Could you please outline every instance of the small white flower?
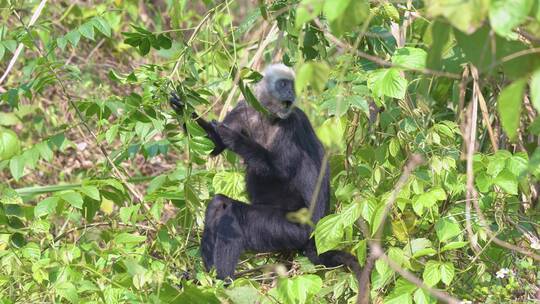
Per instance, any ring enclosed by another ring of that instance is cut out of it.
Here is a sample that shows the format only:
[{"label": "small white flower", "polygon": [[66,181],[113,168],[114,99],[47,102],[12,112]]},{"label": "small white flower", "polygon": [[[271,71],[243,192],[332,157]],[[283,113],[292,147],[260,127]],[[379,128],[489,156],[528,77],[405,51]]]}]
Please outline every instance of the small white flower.
[{"label": "small white flower", "polygon": [[88,144],[85,142],[81,142],[77,144],[77,148],[79,151],[83,151],[87,148]]},{"label": "small white flower", "polygon": [[532,242],[530,247],[533,249],[538,250],[540,250],[540,241],[538,239],[534,239],[536,240],[532,240],[534,241]]},{"label": "small white flower", "polygon": [[466,300],[464,300],[459,303],[461,304],[472,304],[472,301]]},{"label": "small white flower", "polygon": [[502,278],[501,279],[507,276],[510,272],[510,270],[506,268],[502,268],[496,273],[496,277],[498,278]]}]

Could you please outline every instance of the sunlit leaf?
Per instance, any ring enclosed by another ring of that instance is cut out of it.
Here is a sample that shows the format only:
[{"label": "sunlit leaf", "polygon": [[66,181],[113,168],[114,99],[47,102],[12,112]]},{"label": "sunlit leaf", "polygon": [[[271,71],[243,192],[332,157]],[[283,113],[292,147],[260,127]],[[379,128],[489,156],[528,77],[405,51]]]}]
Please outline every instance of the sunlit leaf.
[{"label": "sunlit leaf", "polygon": [[526,82],[522,79],[515,81],[511,84],[503,89],[497,100],[497,106],[502,125],[509,138],[513,139],[516,137],[519,126],[523,95]]}]

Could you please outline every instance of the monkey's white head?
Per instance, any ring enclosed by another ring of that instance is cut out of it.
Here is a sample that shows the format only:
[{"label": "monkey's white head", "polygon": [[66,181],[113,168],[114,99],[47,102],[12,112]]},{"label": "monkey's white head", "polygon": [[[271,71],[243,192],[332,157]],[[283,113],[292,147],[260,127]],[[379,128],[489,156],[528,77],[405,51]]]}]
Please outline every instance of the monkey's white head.
[{"label": "monkey's white head", "polygon": [[283,64],[273,64],[266,67],[263,73],[263,79],[256,85],[256,95],[263,106],[271,113],[281,119],[287,118],[291,113],[295,105],[296,100],[294,84],[295,75],[293,70]]}]

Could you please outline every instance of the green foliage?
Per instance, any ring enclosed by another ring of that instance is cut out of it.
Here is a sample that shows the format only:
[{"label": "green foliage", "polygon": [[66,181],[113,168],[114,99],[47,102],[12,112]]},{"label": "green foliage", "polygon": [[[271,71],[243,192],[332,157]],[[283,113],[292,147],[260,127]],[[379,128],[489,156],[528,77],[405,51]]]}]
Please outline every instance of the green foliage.
[{"label": "green foliage", "polygon": [[[245,254],[236,270],[243,273],[229,287],[203,270],[199,247],[207,202],[218,192],[247,202],[242,162],[230,151],[212,159],[207,156],[215,147],[192,117],[193,112],[210,120],[222,118],[239,98],[265,114],[266,110],[254,95],[254,85],[262,78],[255,67],[279,60],[296,70],[295,91],[327,152],[331,184],[331,212],[314,226],[313,234],[319,253],[340,249],[353,253],[364,266],[370,251],[370,239],[381,229],[381,246],[390,260],[432,286],[462,300],[483,303],[529,303],[536,295],[539,269],[535,259],[496,245],[473,207],[468,230],[466,211],[468,122],[473,102],[481,91],[486,108],[479,107],[472,171],[480,209],[489,227],[502,240],[538,254],[539,212],[537,185],[540,178],[540,117],[540,60],[538,54],[540,7],[539,0],[431,0],[402,3],[358,0],[196,1],[109,1],[47,2],[32,27],[26,28],[38,7],[39,1],[0,1],[0,68],[0,214],[0,298],[2,302],[213,303],[354,303],[357,289],[354,277],[341,269],[321,270],[300,254],[294,256]],[[371,300],[375,303],[437,303],[433,295],[402,277],[383,260],[377,260],[371,274]],[[385,207],[411,153],[421,154],[425,162],[411,173],[385,218]],[[183,115],[175,116],[166,102],[172,90],[186,102]],[[19,45],[23,48],[11,71],[7,68]],[[476,84],[469,73],[473,65],[478,71],[480,80]],[[306,207],[296,217],[311,218]],[[275,24],[279,34],[269,34]]]}]

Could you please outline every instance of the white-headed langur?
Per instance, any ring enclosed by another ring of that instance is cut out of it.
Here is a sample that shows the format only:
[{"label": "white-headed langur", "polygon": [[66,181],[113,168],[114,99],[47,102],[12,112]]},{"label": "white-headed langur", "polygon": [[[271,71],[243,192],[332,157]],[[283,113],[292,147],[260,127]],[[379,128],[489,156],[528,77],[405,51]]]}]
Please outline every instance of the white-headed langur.
[{"label": "white-headed langur", "polygon": [[[262,114],[243,101],[230,111],[222,122],[208,122],[201,118],[197,118],[197,122],[206,132],[215,145],[212,155],[217,155],[225,149],[231,150],[242,158],[246,166],[246,186],[250,205],[219,194],[213,198],[206,209],[205,222],[201,246],[203,262],[208,271],[214,266],[220,279],[233,278],[236,265],[241,254],[246,251],[256,252],[301,251],[315,264],[322,264],[328,267],[347,265],[358,277],[361,270],[356,258],[351,254],[341,251],[333,250],[317,255],[314,239],[310,237],[313,227],[292,222],[287,219],[287,214],[303,208],[309,208],[322,166],[326,168],[312,214],[311,222],[316,223],[328,213],[330,189],[328,164],[323,162],[324,150],[304,112],[295,106],[294,73],[290,68],[282,64],[273,64],[264,69],[263,78],[255,87],[255,94],[260,103],[267,109],[270,114]],[[177,114],[182,114],[186,104],[174,94],[170,102]]]}]

